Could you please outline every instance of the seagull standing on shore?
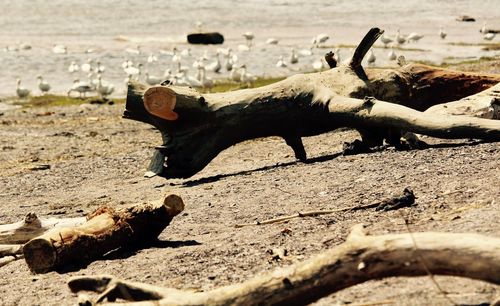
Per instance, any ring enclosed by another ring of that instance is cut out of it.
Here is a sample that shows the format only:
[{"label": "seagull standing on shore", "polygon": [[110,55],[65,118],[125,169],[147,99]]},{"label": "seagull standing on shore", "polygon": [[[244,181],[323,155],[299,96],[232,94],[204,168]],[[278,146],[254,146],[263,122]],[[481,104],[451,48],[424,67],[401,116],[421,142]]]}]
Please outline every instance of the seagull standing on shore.
[{"label": "seagull standing on shore", "polygon": [[388,55],[388,59],[392,61],[396,60],[397,58],[397,56],[393,48],[392,47]]},{"label": "seagull standing on shore", "polygon": [[18,79],[16,81],[17,84],[16,89],[16,93],[18,96],[18,97],[22,99],[27,97],[30,93],[30,90],[21,86],[21,81],[22,80]]},{"label": "seagull standing on shore", "polygon": [[286,62],[284,61],[283,56],[280,56],[278,62],[276,63],[276,67],[281,68],[286,68],[287,66]]},{"label": "seagull standing on shore", "polygon": [[321,44],[325,43],[329,38],[329,35],[325,33],[320,33],[322,34],[319,34],[315,37],[313,38],[312,42],[315,47],[317,47]]},{"label": "seagull standing on shore", "polygon": [[393,42],[393,39],[390,38],[386,36],[385,35],[384,33],[380,38],[381,42],[384,44],[384,48],[387,48],[387,45]]},{"label": "seagull standing on shore", "polygon": [[483,36],[484,40],[488,40],[489,41],[493,40],[496,35],[496,33],[492,33],[491,32],[487,33]]},{"label": "seagull standing on shore", "polygon": [[246,32],[242,35],[245,37],[247,46],[250,48],[252,46],[252,42],[254,38],[254,34],[251,32]]},{"label": "seagull standing on shore", "polygon": [[376,58],[374,54],[372,49],[370,49],[368,59],[367,57],[367,61],[369,64],[373,64],[376,60]]},{"label": "seagull standing on shore", "polygon": [[291,64],[295,64],[298,63],[298,57],[295,51],[295,48],[292,48],[291,52],[290,61]]},{"label": "seagull standing on shore", "polygon": [[71,73],[75,73],[79,71],[80,69],[79,65],[74,61],[72,61],[69,66],[68,68],[68,72]]},{"label": "seagull standing on shore", "polygon": [[397,32],[395,39],[398,44],[400,44],[400,45],[405,43],[406,42],[406,38],[400,34],[400,29],[398,29]]},{"label": "seagull standing on shore", "polygon": [[43,78],[40,74],[37,78],[38,82],[38,86],[43,95],[47,94],[50,91],[51,87],[49,83],[43,80]]},{"label": "seagull standing on shore", "polygon": [[441,38],[441,39],[445,39],[447,35],[448,34],[444,31],[443,27],[440,27],[439,34]]},{"label": "seagull standing on shore", "polygon": [[407,39],[408,42],[418,42],[422,37],[423,39],[424,35],[419,34],[415,32],[413,32],[409,34],[406,39]]},{"label": "seagull standing on shore", "polygon": [[66,54],[67,52],[67,47],[63,45],[54,45],[52,49],[52,52],[58,54]]}]

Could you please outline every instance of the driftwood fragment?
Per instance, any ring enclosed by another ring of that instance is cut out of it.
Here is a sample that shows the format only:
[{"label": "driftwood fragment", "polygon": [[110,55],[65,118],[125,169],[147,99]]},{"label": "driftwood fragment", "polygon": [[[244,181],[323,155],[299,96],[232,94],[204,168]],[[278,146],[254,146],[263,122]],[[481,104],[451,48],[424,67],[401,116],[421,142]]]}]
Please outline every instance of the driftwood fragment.
[{"label": "driftwood fragment", "polygon": [[410,206],[414,204],[415,197],[413,193],[409,188],[405,188],[402,196],[398,196],[387,199],[382,200],[382,201],[365,205],[360,205],[346,208],[331,210],[317,210],[311,211],[299,212],[295,214],[261,221],[257,221],[252,223],[246,223],[236,224],[235,227],[238,228],[249,226],[254,226],[271,224],[285,222],[297,218],[313,217],[316,216],[325,215],[342,212],[354,211],[370,209],[375,208],[376,211],[380,210],[385,211],[397,209]]},{"label": "driftwood fragment", "polygon": [[344,243],[321,253],[306,261],[259,276],[242,283],[224,287],[205,292],[188,292],[179,290],[120,280],[110,276],[81,276],[70,279],[68,285],[73,292],[84,290],[93,291],[101,293],[96,302],[114,301],[120,299],[138,302],[130,302],[125,305],[291,305],[305,305],[339,290],[370,280],[396,276],[422,276],[427,274],[460,276],[500,284],[500,239],[476,234],[461,234],[432,232],[408,234],[392,234],[376,236],[368,236],[364,234],[362,226],[357,225]]},{"label": "driftwood fragment", "polygon": [[477,118],[421,113],[433,105],[455,101],[482,91],[500,82],[500,75],[470,73],[454,71],[417,64],[411,64],[395,69],[364,69],[360,64],[364,55],[382,31],[374,27],[367,35],[354,53],[353,59],[346,65],[341,64],[327,71],[307,74],[298,74],[276,83],[263,87],[223,93],[203,94],[191,88],[167,85],[149,87],[136,83],[129,84],[124,117],[154,125],[162,134],[162,144],[156,148],[149,170],[151,175],[157,174],[169,178],[187,178],[200,171],[223,150],[239,142],[260,137],[281,136],[292,149],[297,159],[304,161],[307,157],[301,138],[327,132],[342,127],[356,128],[360,133],[363,143],[369,147],[377,147],[383,144],[384,138],[389,144],[398,145],[403,132],[413,132],[440,138],[474,138],[496,141],[500,140],[500,122]]},{"label": "driftwood fragment", "polygon": [[27,242],[23,248],[24,257],[30,269],[36,273],[43,273],[70,265],[81,266],[113,250],[124,247],[135,247],[156,239],[173,218],[185,208],[181,198],[175,195],[169,195],[162,202],[150,204],[143,204],[119,210],[115,210],[109,207],[102,207],[88,217],[88,221],[81,225],[76,227],[57,229],[52,230]]},{"label": "driftwood fragment", "polygon": [[0,245],[5,244],[21,244],[25,243],[31,239],[40,235],[51,229],[56,228],[77,226],[83,223],[87,220],[85,217],[73,218],[57,218],[39,219],[35,213],[32,212],[27,214],[23,220],[15,223],[0,225]]}]

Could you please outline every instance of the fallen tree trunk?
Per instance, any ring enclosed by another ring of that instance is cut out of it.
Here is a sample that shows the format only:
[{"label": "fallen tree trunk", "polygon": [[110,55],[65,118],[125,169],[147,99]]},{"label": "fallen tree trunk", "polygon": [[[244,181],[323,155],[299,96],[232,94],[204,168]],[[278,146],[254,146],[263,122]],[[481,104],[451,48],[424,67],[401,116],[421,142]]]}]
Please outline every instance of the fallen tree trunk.
[{"label": "fallen tree trunk", "polygon": [[24,245],[23,250],[25,259],[30,269],[36,273],[43,273],[64,267],[70,264],[80,266],[85,264],[113,250],[124,247],[134,247],[155,240],[164,229],[171,222],[172,218],[178,214],[185,208],[181,198],[175,195],[169,195],[161,203],[136,205],[125,209],[117,210],[107,207],[101,208],[88,217],[88,221],[78,227],[55,229],[31,240]]},{"label": "fallen tree trunk", "polygon": [[377,69],[364,71],[360,63],[367,51],[382,32],[375,28],[370,31],[356,50],[349,65],[342,65],[323,72],[295,75],[284,80],[267,86],[224,93],[202,94],[191,88],[172,86],[160,86],[148,87],[135,83],[129,85],[124,117],[151,124],[161,131],[163,143],[156,150],[149,168],[151,176],[156,174],[170,178],[184,178],[192,176],[201,170],[223,150],[241,141],[260,137],[281,136],[291,148],[299,160],[308,159],[300,137],[316,135],[342,127],[356,128],[361,134],[363,143],[369,147],[380,146],[385,138],[390,144],[399,145],[401,133],[407,131],[443,138],[477,138],[495,141],[500,140],[500,122],[482,119],[440,115],[430,115],[420,112],[431,106],[460,99],[486,89],[500,82],[500,75],[494,75],[458,72],[422,65],[409,65],[396,69]]},{"label": "fallen tree trunk", "polygon": [[119,280],[109,276],[82,276],[71,278],[68,284],[72,291],[89,290],[102,293],[95,302],[112,301],[119,299],[141,302],[120,304],[121,305],[298,305],[306,305],[320,298],[345,288],[370,280],[394,276],[421,276],[429,274],[461,276],[493,283],[500,284],[500,239],[476,234],[459,234],[430,232],[409,234],[392,234],[377,236],[368,236],[363,233],[362,226],[357,225],[345,242],[308,260],[249,280],[243,283],[229,286],[205,292],[190,292]]}]

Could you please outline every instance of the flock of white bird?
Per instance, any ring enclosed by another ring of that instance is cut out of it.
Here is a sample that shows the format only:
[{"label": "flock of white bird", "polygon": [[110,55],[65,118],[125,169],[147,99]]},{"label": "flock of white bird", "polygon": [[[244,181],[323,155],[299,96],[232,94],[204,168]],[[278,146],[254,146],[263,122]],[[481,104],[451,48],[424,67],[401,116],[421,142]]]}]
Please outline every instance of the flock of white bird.
[{"label": "flock of white bird", "polygon": [[[252,48],[255,37],[252,32],[247,32],[242,35],[246,42],[237,46],[237,53],[230,48],[219,48],[211,58],[206,49],[202,56],[196,57],[192,55],[190,47],[181,51],[175,47],[170,50],[159,50],[157,54],[151,53],[145,58],[140,46],[125,49],[125,53],[136,58],[142,58],[146,63],[134,62],[127,58],[121,65],[125,78],[124,82],[128,84],[131,80],[143,81],[150,85],[165,84],[172,84],[180,86],[188,86],[210,90],[214,85],[214,80],[207,76],[207,72],[221,75],[223,71],[227,71],[226,79],[249,86],[257,77],[247,72],[247,67],[245,63],[239,64],[238,52],[252,52]],[[75,61],[71,62],[67,69],[68,73],[74,76],[83,74],[87,76],[85,80],[75,77],[72,87],[67,92],[68,96],[73,95],[83,98],[90,93],[98,94],[101,98],[106,98],[114,92],[116,86],[102,79],[106,71],[106,67],[98,60],[89,59],[81,65]],[[323,46],[330,38],[328,34],[323,33],[312,37],[310,48],[300,49],[291,48],[289,55],[280,55],[275,67],[288,69],[295,71],[292,66],[298,63],[300,57],[309,57],[313,55],[313,50]],[[397,56],[395,48],[406,43],[416,43],[425,36],[415,32],[403,36],[398,28],[394,36],[381,35],[380,40],[385,48],[391,47],[387,56],[390,61],[404,62],[404,58]],[[170,58],[171,63],[161,76],[155,76],[144,70],[144,65],[154,65],[159,56]],[[51,85],[41,76],[37,76],[38,88],[43,95],[51,91]],[[19,98],[27,98],[32,91],[21,86],[21,80],[17,79],[16,92]],[[322,56],[314,61],[311,68],[315,71],[320,71],[328,67]],[[485,23],[480,31],[485,40],[493,40],[496,34],[490,33]],[[65,45],[54,45],[52,52],[58,54],[65,54],[69,51]],[[366,57],[369,65],[375,64],[376,58],[375,53],[371,49]],[[264,42],[268,45],[279,45],[279,40],[275,38],[269,38]],[[445,39],[448,35],[441,26],[438,33],[440,39]],[[339,51],[338,47],[334,52],[336,61],[340,62]],[[18,47],[26,50],[32,48],[25,44]],[[190,68],[194,68],[194,74],[189,74]],[[183,65],[192,61],[191,67]],[[93,53],[92,48],[85,53]]]}]

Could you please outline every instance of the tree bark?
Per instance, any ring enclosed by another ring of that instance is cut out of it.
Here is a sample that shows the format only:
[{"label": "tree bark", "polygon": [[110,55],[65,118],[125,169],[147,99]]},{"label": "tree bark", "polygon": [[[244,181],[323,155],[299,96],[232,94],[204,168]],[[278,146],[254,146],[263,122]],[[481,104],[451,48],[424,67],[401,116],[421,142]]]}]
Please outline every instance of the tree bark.
[{"label": "tree bark", "polygon": [[26,243],[23,248],[24,257],[30,269],[36,273],[43,273],[72,265],[81,266],[113,250],[123,247],[135,247],[156,239],[173,218],[185,208],[181,198],[175,195],[169,195],[160,203],[138,205],[117,211],[108,207],[102,207],[91,215],[86,223],[76,227],[56,229],[50,231]]},{"label": "tree bark", "polygon": [[364,71],[360,64],[363,56],[382,31],[373,28],[358,47],[349,65],[341,65],[324,72],[294,75],[282,81],[263,87],[223,93],[202,94],[191,88],[172,86],[160,86],[148,87],[135,83],[129,85],[124,117],[153,125],[161,131],[163,143],[156,150],[149,168],[150,172],[169,178],[187,178],[200,171],[223,150],[242,141],[260,137],[281,136],[293,150],[298,160],[306,160],[307,156],[301,138],[327,132],[342,127],[356,128],[362,135],[363,142],[370,147],[381,145],[385,137],[392,144],[398,144],[402,131],[409,131],[441,138],[477,138],[495,141],[500,140],[500,123],[481,119],[462,118],[443,115],[425,115],[420,112],[431,106],[456,100],[484,90],[500,82],[500,75],[494,75],[459,72],[422,65],[412,64],[396,69],[376,69]]},{"label": "tree bark", "polygon": [[119,298],[131,301],[139,301],[119,305],[279,305],[306,305],[339,290],[370,280],[396,276],[421,276],[429,274],[460,276],[500,284],[500,239],[476,234],[459,234],[430,232],[409,234],[392,234],[377,236],[368,236],[363,233],[362,226],[357,225],[353,230],[345,243],[319,254],[308,260],[249,280],[243,283],[224,287],[206,292],[186,292],[180,290],[118,280],[110,276],[86,276],[73,278],[67,283],[72,291],[89,290],[102,293],[96,302],[113,301]]}]

